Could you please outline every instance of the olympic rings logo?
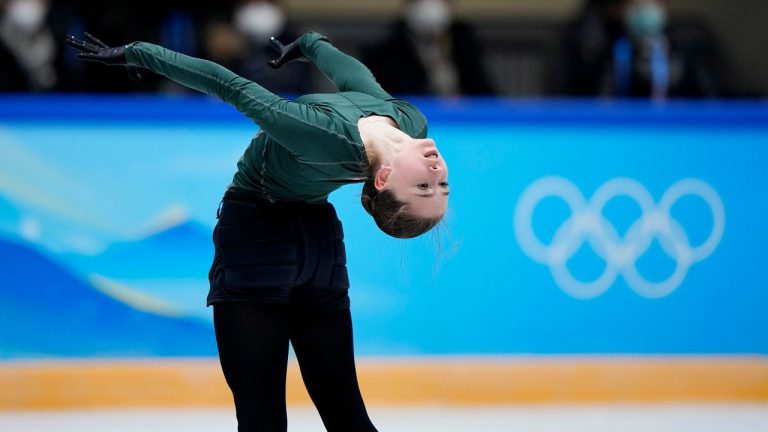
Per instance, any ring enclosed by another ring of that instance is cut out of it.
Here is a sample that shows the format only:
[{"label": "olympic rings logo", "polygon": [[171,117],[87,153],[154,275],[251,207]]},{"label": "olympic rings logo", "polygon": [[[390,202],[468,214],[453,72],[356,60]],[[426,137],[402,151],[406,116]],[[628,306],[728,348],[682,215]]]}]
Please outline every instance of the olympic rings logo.
[{"label": "olympic rings logo", "polygon": [[[515,235],[523,251],[533,260],[549,267],[554,280],[562,290],[576,298],[587,299],[599,296],[612,286],[618,276],[622,276],[630,288],[644,297],[659,298],[670,294],[681,285],[691,265],[707,258],[717,247],[723,235],[725,224],[724,206],[717,192],[705,182],[695,179],[685,179],[677,182],[668,189],[657,204],[644,186],[635,180],[627,178],[614,178],[602,185],[588,202],[573,183],[563,177],[543,177],[527,187],[517,203],[514,218]],[[689,195],[699,197],[708,205],[713,220],[711,232],[706,240],[698,246],[691,246],[685,230],[670,214],[670,209],[681,198]],[[558,197],[570,207],[571,215],[556,231],[550,244],[544,245],[533,231],[533,212],[542,200],[548,197]],[[667,279],[660,282],[648,281],[639,272],[635,263],[650,247],[654,239],[658,239],[663,251],[675,261],[675,269]],[[603,209],[610,200],[625,195],[640,206],[641,215],[628,229],[621,237],[614,226],[603,215]],[[603,274],[591,281],[580,281],[568,270],[567,263],[587,241],[593,250],[606,264]]]}]

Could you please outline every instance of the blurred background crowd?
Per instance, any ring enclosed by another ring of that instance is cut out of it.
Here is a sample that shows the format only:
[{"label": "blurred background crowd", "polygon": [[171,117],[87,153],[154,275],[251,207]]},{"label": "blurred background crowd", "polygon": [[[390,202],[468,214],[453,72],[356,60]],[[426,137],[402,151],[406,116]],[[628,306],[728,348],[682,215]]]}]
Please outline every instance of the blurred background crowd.
[{"label": "blurred background crowd", "polygon": [[394,94],[429,95],[628,97],[660,99],[675,98],[763,97],[768,94],[768,25],[768,2],[762,0],[399,0],[380,1],[220,0],[209,2],[175,0],[87,2],[83,0],[0,0],[0,92],[187,92],[181,87],[147,73],[140,82],[127,79],[123,68],[107,68],[78,61],[74,51],[63,43],[65,34],[82,35],[86,30],[112,46],[137,41],[153,42],[183,53],[213,60],[277,93],[297,94],[332,90],[316,69],[305,63],[291,64],[277,73],[265,65],[273,55],[267,41],[272,34],[286,42],[311,29],[327,34],[335,45],[366,62],[384,87]]}]

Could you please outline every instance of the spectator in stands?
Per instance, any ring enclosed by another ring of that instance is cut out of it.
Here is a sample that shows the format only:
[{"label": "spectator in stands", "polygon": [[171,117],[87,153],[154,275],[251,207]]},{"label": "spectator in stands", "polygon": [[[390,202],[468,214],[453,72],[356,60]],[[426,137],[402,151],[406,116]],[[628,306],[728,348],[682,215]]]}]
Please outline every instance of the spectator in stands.
[{"label": "spectator in stands", "polygon": [[296,62],[288,64],[280,73],[267,66],[267,62],[273,58],[275,52],[268,42],[273,36],[280,40],[293,40],[298,36],[291,30],[286,11],[277,0],[245,0],[237,3],[234,8],[231,21],[214,20],[208,24],[205,34],[204,49],[204,56],[263,86],[274,93],[289,94],[303,94],[312,91],[309,64]]},{"label": "spectator in stands", "polygon": [[708,31],[701,27],[690,27],[676,26],[669,21],[668,0],[588,0],[580,16],[566,33],[564,45],[564,63],[560,71],[562,90],[564,94],[577,96],[648,97],[657,100],[675,97],[713,97],[718,94],[711,62],[712,41]]},{"label": "spectator in stands", "polygon": [[363,62],[368,65],[383,87],[396,94],[425,94],[445,96],[462,95],[487,95],[495,93],[483,65],[480,46],[470,26],[454,18],[453,2],[449,0],[404,0],[401,17],[393,24],[388,36],[381,43],[363,50]]},{"label": "spectator in stands", "polygon": [[56,46],[47,19],[49,11],[49,3],[45,0],[0,0],[0,91],[41,91],[53,88],[57,81],[57,77],[54,65],[56,58]]}]

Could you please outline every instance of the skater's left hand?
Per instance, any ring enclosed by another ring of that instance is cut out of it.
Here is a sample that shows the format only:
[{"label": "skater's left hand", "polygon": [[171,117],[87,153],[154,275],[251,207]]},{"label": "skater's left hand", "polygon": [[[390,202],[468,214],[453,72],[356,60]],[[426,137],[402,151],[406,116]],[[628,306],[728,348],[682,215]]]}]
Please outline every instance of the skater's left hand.
[{"label": "skater's left hand", "polygon": [[309,60],[301,51],[298,43],[298,39],[286,45],[282,44],[279,40],[274,37],[270,37],[270,46],[278,52],[279,56],[278,58],[268,62],[268,65],[275,69],[279,68],[286,63],[296,60],[297,61],[308,62]]}]

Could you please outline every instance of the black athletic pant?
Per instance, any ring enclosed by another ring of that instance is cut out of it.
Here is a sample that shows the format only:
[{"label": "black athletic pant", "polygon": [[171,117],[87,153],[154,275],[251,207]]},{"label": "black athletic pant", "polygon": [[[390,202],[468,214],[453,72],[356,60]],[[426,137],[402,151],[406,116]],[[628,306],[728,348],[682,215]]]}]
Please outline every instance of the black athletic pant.
[{"label": "black athletic pant", "polygon": [[234,302],[214,304],[214,322],[220,359],[225,378],[234,395],[239,432],[258,432],[286,431],[287,425],[285,398],[285,386],[289,341],[293,345],[307,390],[329,432],[376,431],[368,417],[359,389],[354,362],[350,309],[325,313],[309,312],[293,308],[288,304],[275,304],[251,302]]}]

